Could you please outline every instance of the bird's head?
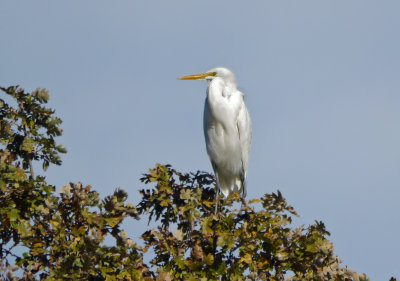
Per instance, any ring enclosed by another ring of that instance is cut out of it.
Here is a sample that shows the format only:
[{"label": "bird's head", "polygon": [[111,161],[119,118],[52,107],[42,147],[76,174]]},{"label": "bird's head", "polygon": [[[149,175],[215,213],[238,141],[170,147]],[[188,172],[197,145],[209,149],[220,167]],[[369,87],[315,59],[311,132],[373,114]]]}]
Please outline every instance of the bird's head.
[{"label": "bird's head", "polygon": [[225,81],[223,82],[230,83],[236,85],[236,79],[232,71],[227,68],[223,67],[216,67],[204,72],[206,73],[194,74],[180,77],[177,79],[184,80],[206,80],[210,81],[216,78],[220,78]]}]

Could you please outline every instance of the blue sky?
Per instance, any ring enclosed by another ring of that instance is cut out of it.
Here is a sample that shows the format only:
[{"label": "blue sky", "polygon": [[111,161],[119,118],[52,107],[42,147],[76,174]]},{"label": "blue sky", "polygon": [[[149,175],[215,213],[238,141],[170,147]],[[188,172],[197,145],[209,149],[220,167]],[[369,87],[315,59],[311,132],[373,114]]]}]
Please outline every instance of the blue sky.
[{"label": "blue sky", "polygon": [[[206,82],[178,81],[177,77],[207,70],[215,66],[225,66],[235,71],[240,89],[246,94],[246,100],[253,122],[253,141],[248,176],[248,198],[254,198],[279,189],[301,215],[296,224],[311,224],[315,220],[323,220],[331,233],[336,252],[349,267],[359,272],[364,272],[375,280],[387,280],[394,275],[400,276],[399,244],[400,150],[400,78],[400,2],[396,0],[276,1],[152,1],[3,1],[0,5],[0,86],[18,85],[28,90],[44,87],[50,90],[52,106],[63,120],[64,135],[58,140],[69,149],[62,167],[49,168],[47,180],[59,187],[71,181],[81,181],[94,186],[104,197],[120,186],[129,192],[131,202],[138,202],[138,190],[144,186],[137,179],[157,162],[170,164],[182,171],[211,170],[203,138],[202,119]],[[127,231],[135,236],[147,227],[144,221],[141,225],[127,225]]]}]

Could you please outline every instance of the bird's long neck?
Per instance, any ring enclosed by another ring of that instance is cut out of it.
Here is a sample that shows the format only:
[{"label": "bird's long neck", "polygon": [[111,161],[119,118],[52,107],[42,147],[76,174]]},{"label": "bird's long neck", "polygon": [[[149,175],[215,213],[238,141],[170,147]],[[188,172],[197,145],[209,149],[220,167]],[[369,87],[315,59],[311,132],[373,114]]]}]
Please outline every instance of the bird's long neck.
[{"label": "bird's long neck", "polygon": [[229,98],[229,96],[237,90],[237,88],[236,81],[224,80],[220,78],[216,78],[209,82],[210,83],[208,87],[208,92],[207,90],[209,100],[210,99],[217,99],[221,97],[225,98]]}]

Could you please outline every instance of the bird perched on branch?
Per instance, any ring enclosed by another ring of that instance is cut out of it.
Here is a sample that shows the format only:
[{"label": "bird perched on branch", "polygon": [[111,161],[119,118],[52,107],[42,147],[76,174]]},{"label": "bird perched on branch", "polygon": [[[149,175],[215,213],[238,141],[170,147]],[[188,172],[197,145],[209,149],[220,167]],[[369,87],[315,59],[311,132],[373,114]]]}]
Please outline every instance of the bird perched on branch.
[{"label": "bird perched on branch", "polygon": [[244,101],[244,94],[237,89],[237,84],[236,79],[231,70],[223,67],[216,67],[204,73],[185,76],[178,78],[182,80],[205,80],[209,81],[204,111],[204,132],[207,150],[216,178],[217,192],[222,192],[225,196],[229,196],[232,192],[240,192],[243,199],[246,195],[246,187],[245,182],[248,165],[252,133],[252,128],[249,113]]}]

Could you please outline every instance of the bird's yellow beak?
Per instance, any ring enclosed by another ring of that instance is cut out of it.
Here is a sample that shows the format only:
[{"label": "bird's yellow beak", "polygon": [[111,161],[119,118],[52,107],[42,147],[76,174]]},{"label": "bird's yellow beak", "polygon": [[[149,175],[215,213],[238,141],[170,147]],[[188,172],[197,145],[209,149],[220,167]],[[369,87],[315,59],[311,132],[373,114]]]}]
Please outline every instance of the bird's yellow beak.
[{"label": "bird's yellow beak", "polygon": [[203,80],[210,76],[214,76],[218,73],[214,72],[206,72],[208,73],[194,74],[180,77],[177,79],[184,80]]}]

